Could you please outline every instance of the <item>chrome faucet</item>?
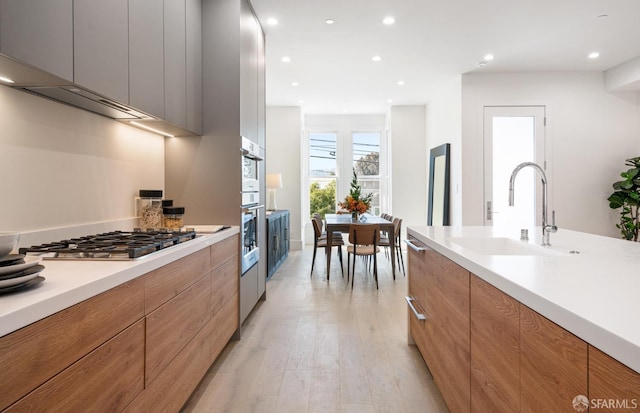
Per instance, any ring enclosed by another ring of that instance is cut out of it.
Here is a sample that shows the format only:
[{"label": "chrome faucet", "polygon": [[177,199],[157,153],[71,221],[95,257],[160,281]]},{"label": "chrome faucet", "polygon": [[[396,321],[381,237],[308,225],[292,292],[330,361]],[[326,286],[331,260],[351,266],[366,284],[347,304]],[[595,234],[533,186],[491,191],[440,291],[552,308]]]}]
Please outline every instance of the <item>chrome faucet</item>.
[{"label": "chrome faucet", "polygon": [[538,164],[531,162],[524,162],[515,167],[511,175],[509,185],[509,206],[514,206],[514,183],[516,176],[520,170],[526,167],[531,167],[539,173],[541,177],[543,189],[542,200],[542,231],[543,239],[542,246],[550,246],[549,234],[557,232],[558,228],[555,224],[555,211],[552,212],[552,223],[548,226],[547,219],[547,179],[544,171]]}]

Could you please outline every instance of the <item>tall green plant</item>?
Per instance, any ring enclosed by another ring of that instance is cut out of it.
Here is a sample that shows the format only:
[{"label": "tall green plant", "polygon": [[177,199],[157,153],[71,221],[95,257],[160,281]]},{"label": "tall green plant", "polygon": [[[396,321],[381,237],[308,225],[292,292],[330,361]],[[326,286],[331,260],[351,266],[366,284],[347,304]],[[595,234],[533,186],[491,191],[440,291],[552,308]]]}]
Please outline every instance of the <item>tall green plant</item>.
[{"label": "tall green plant", "polygon": [[620,223],[615,225],[620,230],[623,237],[628,240],[638,241],[638,237],[640,229],[640,218],[638,214],[640,205],[640,157],[626,159],[625,165],[632,167],[619,175],[624,179],[614,183],[613,187],[615,191],[608,199],[610,208],[615,209],[622,208],[620,215]]}]

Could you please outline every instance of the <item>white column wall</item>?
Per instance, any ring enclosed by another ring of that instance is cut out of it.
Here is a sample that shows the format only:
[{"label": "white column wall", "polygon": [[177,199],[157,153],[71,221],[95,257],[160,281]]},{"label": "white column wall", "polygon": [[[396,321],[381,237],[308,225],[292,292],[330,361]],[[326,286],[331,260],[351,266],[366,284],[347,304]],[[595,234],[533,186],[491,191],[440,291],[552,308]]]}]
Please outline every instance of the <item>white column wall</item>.
[{"label": "white column wall", "polygon": [[301,170],[302,120],[300,107],[267,107],[266,114],[266,173],[282,173],[283,188],[276,189],[277,209],[290,210],[290,246],[291,250],[303,248],[303,230],[305,221],[302,216],[302,191],[303,187]]},{"label": "white column wall", "polygon": [[619,172],[625,168],[623,160],[639,155],[640,139],[640,114],[637,92],[608,93],[604,90],[603,72],[564,72],[560,73],[480,74],[462,75],[462,185],[464,189],[462,197],[463,225],[483,225],[483,106],[545,105],[547,117],[546,143],[550,193],[550,207],[556,210],[557,225],[562,228],[615,237],[620,236],[614,224],[618,222],[618,213],[608,207],[607,197],[612,193],[611,184],[619,178]]}]

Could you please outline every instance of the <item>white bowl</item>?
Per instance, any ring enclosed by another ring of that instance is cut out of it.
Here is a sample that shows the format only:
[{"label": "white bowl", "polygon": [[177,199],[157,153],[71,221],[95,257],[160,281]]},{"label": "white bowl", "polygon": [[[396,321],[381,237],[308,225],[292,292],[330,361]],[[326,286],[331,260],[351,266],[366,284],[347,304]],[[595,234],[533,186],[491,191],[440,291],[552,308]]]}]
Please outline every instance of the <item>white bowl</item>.
[{"label": "white bowl", "polygon": [[19,240],[20,234],[17,232],[0,232],[0,259],[6,256],[12,252],[16,246]]}]

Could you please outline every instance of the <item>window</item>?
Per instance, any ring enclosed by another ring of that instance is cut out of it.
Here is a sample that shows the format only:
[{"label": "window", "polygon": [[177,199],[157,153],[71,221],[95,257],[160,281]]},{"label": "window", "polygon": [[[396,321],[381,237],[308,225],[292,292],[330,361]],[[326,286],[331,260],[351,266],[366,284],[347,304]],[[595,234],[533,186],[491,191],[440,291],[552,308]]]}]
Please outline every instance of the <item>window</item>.
[{"label": "window", "polygon": [[359,183],[364,192],[374,194],[370,213],[378,215],[382,212],[391,212],[389,203],[388,148],[388,137],[386,133],[386,117],[382,115],[306,115],[304,121],[305,135],[304,154],[302,160],[303,170],[303,180],[305,187],[302,207],[305,211],[304,215],[311,216],[315,213],[335,213],[338,209],[337,203],[343,200],[349,192],[353,171],[357,173]]},{"label": "window", "polygon": [[336,213],[336,171],[337,163],[336,159],[337,149],[337,133],[309,133],[309,186],[310,214],[319,213],[323,216],[327,213]]},{"label": "window", "polygon": [[362,189],[364,194],[373,193],[374,195],[371,206],[370,213],[375,215],[379,215],[381,211],[380,204],[380,133],[376,132],[354,132],[352,135],[352,144],[353,168],[358,176],[358,182]]}]

